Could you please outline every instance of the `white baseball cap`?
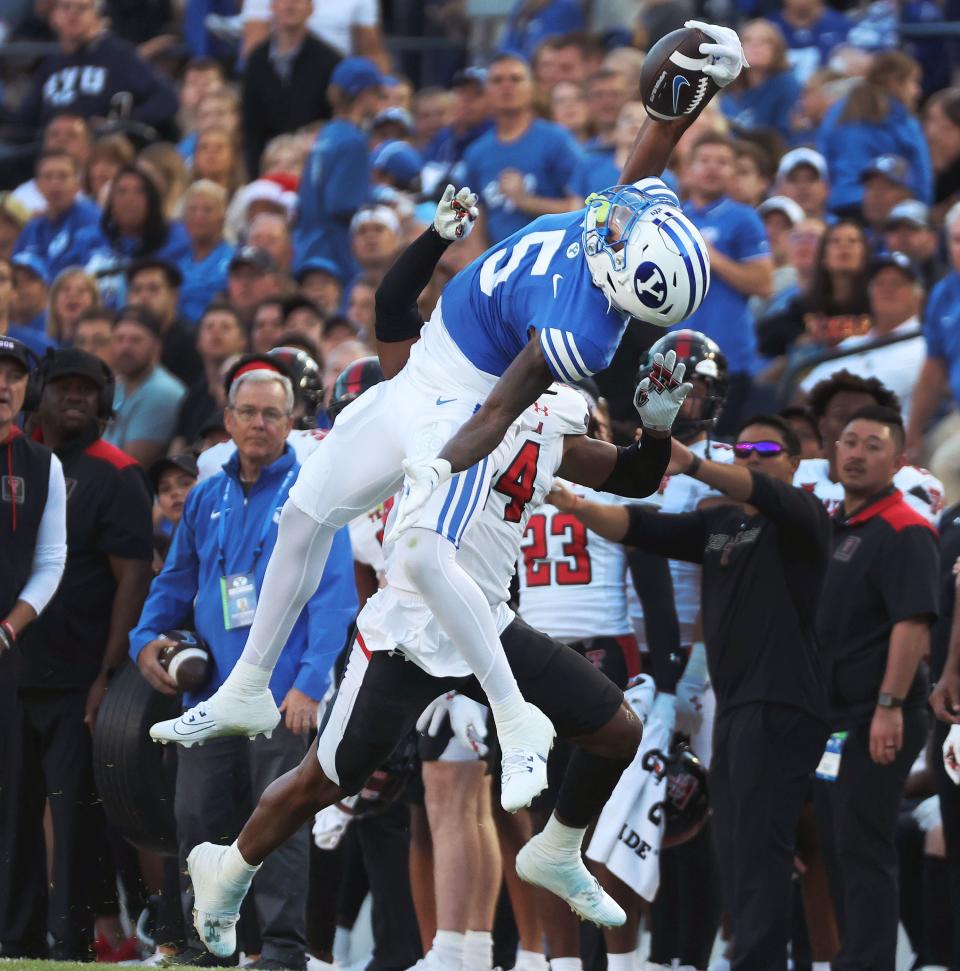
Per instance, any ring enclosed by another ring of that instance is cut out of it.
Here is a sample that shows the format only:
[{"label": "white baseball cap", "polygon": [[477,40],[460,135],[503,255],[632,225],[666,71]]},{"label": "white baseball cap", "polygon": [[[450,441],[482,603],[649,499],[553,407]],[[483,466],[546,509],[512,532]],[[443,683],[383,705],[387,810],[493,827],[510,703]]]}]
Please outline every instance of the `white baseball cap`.
[{"label": "white baseball cap", "polygon": [[758,212],[761,217],[770,212],[780,212],[785,215],[793,227],[797,226],[804,218],[804,211],[795,201],[785,196],[779,195],[765,200],[758,208]]},{"label": "white baseball cap", "polygon": [[820,179],[824,181],[828,181],[828,168],[827,163],[823,155],[813,149],[806,147],[800,147],[787,152],[780,161],[777,172],[778,179],[783,179],[801,165],[811,166],[817,173]]}]

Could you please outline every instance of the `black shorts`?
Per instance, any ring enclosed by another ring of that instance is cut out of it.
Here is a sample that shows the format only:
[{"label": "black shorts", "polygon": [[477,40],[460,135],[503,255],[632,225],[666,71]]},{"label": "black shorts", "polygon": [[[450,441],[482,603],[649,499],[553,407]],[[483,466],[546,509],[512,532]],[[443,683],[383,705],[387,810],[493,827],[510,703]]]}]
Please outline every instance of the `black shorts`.
[{"label": "black shorts", "polygon": [[[397,651],[369,653],[359,637],[354,643],[336,695],[326,711],[318,742],[318,758],[326,776],[350,794],[359,791],[369,776],[389,754],[431,701],[446,691],[456,690],[486,705],[486,698],[475,678],[435,678]],[[518,618],[501,634],[501,642],[523,696],[549,716],[561,738],[576,738],[596,733],[614,716],[623,701],[623,692],[581,654],[533,629]]]}]

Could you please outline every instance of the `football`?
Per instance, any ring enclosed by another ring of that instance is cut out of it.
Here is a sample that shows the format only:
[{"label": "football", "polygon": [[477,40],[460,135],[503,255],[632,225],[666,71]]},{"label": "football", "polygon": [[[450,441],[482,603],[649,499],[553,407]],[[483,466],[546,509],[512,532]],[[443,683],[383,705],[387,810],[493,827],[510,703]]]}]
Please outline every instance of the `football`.
[{"label": "football", "polygon": [[184,692],[195,692],[203,688],[209,679],[211,672],[211,663],[210,652],[203,640],[191,630],[170,630],[160,634],[162,638],[172,641],[172,644],[161,649],[158,656],[159,663],[176,682],[179,689]]},{"label": "football", "polygon": [[720,88],[702,69],[711,62],[711,55],[702,55],[699,50],[702,43],[712,43],[711,38],[700,29],[684,27],[673,31],[659,40],[647,53],[640,76],[640,93],[648,115],[657,120],[670,121],[685,117],[695,117]]}]

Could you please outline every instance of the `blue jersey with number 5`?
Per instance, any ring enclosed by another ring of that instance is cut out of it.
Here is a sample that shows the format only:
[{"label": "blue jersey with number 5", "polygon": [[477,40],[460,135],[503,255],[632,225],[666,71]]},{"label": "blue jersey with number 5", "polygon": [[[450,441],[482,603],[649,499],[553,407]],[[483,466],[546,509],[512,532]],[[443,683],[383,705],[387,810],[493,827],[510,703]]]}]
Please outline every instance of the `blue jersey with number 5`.
[{"label": "blue jersey with number 5", "polygon": [[531,327],[538,332],[544,355],[557,380],[574,383],[608,366],[624,332],[627,318],[609,305],[607,298],[592,282],[581,244],[584,210],[540,217],[483,254],[451,280],[442,294],[442,322],[461,351],[478,369],[499,377],[528,342]]}]

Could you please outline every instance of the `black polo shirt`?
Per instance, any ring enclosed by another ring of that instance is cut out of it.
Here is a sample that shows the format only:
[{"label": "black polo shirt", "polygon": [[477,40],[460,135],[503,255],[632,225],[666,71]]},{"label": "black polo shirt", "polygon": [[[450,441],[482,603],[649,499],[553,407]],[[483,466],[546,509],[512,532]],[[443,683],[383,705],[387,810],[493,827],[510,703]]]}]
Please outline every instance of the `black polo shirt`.
[{"label": "black polo shirt", "polygon": [[[938,612],[939,554],[936,530],[904,501],[901,493],[892,486],[876,496],[848,519],[841,506],[834,516],[832,549],[817,626],[823,648],[832,720],[840,728],[870,721],[885,673],[891,629],[897,622],[918,617],[934,622]],[[904,705],[917,708],[925,704],[927,683],[925,666],[920,664]]]},{"label": "black polo shirt", "polygon": [[61,461],[66,484],[68,556],[61,584],[45,611],[24,631],[21,639],[23,663],[20,685],[25,690],[86,690],[99,672],[108,635],[116,584],[108,557],[112,556],[152,561],[152,494],[143,470],[130,456],[100,439],[97,430],[91,429],[87,434],[53,451]]},{"label": "black polo shirt", "polygon": [[830,521],[820,501],[813,495],[760,473],[753,473],[753,491],[749,503],[757,512],[751,516],[743,505],[733,503],[715,504],[684,515],[662,514],[641,506],[630,506],[631,524],[623,542],[659,555],[702,564],[702,615],[709,670],[720,714],[742,704],[773,703],[799,708],[820,719],[826,716],[825,684],[819,661],[815,621],[830,545]]},{"label": "black polo shirt", "polygon": [[197,381],[203,379],[205,374],[202,360],[196,346],[197,328],[191,326],[182,318],[177,318],[162,337],[162,349],[161,362],[165,368],[189,387]]}]

